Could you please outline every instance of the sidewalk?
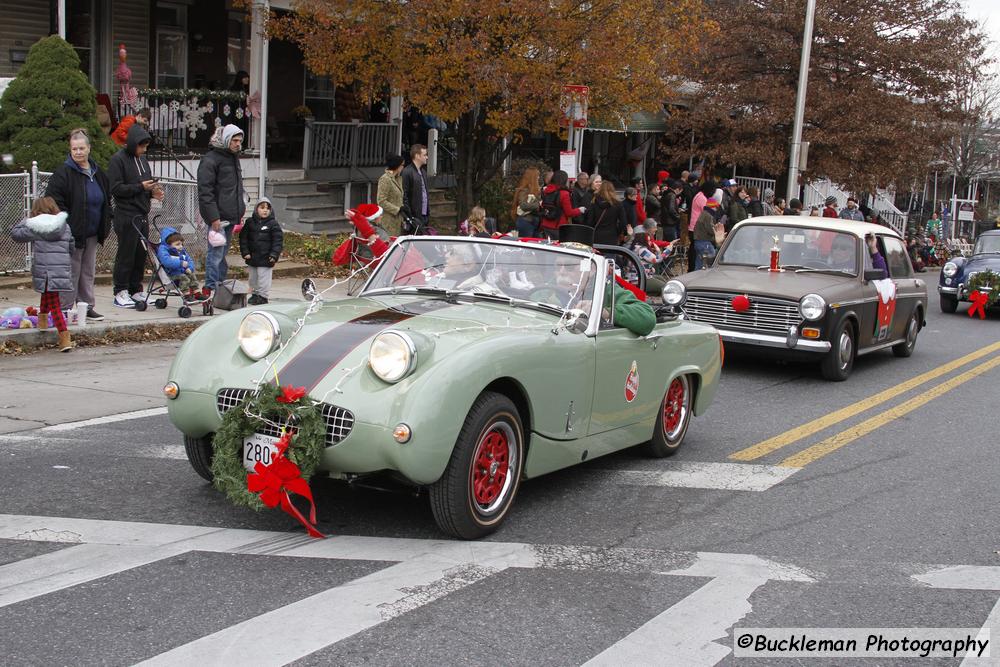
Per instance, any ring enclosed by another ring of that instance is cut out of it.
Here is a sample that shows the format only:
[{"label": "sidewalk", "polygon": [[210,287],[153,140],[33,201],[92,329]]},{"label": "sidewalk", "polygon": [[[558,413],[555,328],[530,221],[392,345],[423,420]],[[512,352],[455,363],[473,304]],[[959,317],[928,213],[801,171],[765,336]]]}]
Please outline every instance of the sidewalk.
[{"label": "sidewalk", "polygon": [[[157,309],[151,304],[145,312],[139,312],[130,308],[120,308],[113,305],[110,282],[97,281],[95,309],[106,318],[102,321],[87,323],[84,327],[70,326],[70,331],[75,340],[78,336],[101,337],[109,331],[143,327],[151,325],[166,326],[185,324],[199,324],[210,319],[203,315],[200,305],[192,307],[192,315],[188,318],[179,317],[180,298],[170,297],[167,309]],[[281,261],[276,268],[271,290],[270,301],[302,301],[301,286],[303,276],[308,275],[308,265]],[[31,288],[30,276],[8,276],[0,278],[0,312],[11,307],[38,306],[39,294]],[[53,327],[45,331],[34,329],[0,329],[0,343],[11,341],[27,348],[37,347],[48,343],[55,344],[57,335]],[[329,298],[337,299],[346,297],[346,284],[341,284],[326,293]],[[325,289],[332,283],[332,279],[320,278],[315,280],[319,290]],[[216,311],[216,316],[223,315],[226,311]]]}]

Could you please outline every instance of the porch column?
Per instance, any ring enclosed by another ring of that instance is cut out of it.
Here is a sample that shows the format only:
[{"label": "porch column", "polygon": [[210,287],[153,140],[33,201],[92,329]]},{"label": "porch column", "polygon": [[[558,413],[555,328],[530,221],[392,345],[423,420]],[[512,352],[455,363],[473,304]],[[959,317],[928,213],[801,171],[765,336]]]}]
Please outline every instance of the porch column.
[{"label": "porch column", "polygon": [[57,5],[57,19],[58,33],[61,38],[65,40],[66,38],[66,4],[65,0],[58,0]]},{"label": "porch column", "polygon": [[258,198],[265,195],[267,164],[266,146],[267,132],[268,86],[269,41],[265,34],[265,28],[266,20],[269,14],[269,0],[263,0],[253,4],[253,28],[251,38],[251,81],[256,83],[256,87],[260,97],[260,116],[257,120],[256,135],[259,157],[259,191]]},{"label": "porch column", "polygon": [[399,95],[394,95],[390,97],[389,108],[389,121],[397,125],[397,135],[395,145],[395,153],[402,155],[403,123],[403,97]]}]

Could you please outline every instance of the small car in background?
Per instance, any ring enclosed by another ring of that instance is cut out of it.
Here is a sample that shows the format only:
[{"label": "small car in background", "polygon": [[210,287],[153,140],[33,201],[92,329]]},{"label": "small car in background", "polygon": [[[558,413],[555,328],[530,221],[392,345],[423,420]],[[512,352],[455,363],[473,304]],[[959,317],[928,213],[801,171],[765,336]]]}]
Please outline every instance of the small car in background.
[{"label": "small car in background", "polygon": [[[890,348],[897,357],[911,356],[920,330],[926,324],[927,292],[924,281],[915,276],[903,239],[890,228],[861,222],[798,216],[754,217],[735,226],[722,245],[712,267],[682,275],[677,279],[685,291],[683,310],[685,319],[715,326],[728,347],[751,349],[766,349],[780,356],[818,361],[825,379],[841,381],[850,376],[856,356]],[[865,236],[873,235],[888,266],[888,277],[873,267]],[[778,270],[771,270],[771,251],[778,252]],[[677,289],[668,283],[666,290]]]},{"label": "small car in background", "polygon": [[983,232],[976,241],[970,255],[966,257],[958,256],[951,259],[943,265],[939,278],[938,288],[941,312],[956,313],[959,301],[969,301],[969,283],[977,272],[988,270],[1000,274],[1000,229]]}]

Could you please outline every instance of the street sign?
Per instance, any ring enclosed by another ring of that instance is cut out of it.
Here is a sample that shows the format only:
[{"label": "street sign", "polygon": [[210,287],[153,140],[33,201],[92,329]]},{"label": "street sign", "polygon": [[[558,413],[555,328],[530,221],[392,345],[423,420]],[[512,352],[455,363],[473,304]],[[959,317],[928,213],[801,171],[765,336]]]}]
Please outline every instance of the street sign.
[{"label": "street sign", "polygon": [[560,170],[565,171],[571,180],[575,180],[577,174],[576,161],[577,152],[574,150],[560,151],[560,161],[559,159]]},{"label": "street sign", "polygon": [[589,87],[577,85],[564,85],[560,101],[560,127],[583,128],[587,126],[587,118],[589,91]]},{"label": "street sign", "polygon": [[975,206],[976,202],[973,200],[956,200],[958,208],[957,219],[960,221],[970,221],[974,220],[975,212]]}]

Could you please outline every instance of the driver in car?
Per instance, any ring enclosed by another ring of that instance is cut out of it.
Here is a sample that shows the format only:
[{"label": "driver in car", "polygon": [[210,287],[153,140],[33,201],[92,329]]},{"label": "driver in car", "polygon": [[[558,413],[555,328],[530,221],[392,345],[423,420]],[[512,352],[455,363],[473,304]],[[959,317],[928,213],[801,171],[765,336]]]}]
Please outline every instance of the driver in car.
[{"label": "driver in car", "polygon": [[829,257],[828,263],[831,268],[854,273],[857,269],[856,247],[853,238],[843,234],[839,234],[833,241]]}]

